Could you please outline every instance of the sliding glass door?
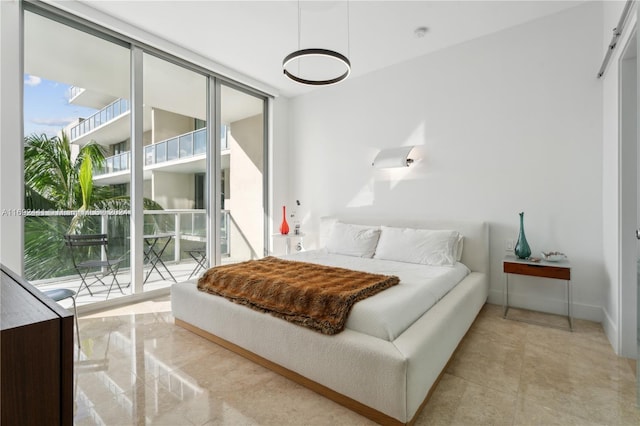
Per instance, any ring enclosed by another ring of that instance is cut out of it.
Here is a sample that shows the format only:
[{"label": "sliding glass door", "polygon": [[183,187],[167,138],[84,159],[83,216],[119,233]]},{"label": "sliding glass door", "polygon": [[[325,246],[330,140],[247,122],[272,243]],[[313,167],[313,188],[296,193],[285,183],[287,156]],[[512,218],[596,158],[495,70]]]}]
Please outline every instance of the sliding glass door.
[{"label": "sliding glass door", "polygon": [[144,190],[144,226],[143,231],[145,258],[144,290],[149,290],[180,281],[184,281],[200,272],[200,262],[204,261],[208,239],[206,230],[205,187],[202,183],[206,181],[208,136],[207,129],[207,77],[145,52],[143,56],[143,171]]},{"label": "sliding glass door", "polygon": [[[166,289],[172,284],[197,277],[210,265],[264,257],[266,244],[267,121],[266,96],[238,84],[222,79],[209,71],[49,7],[25,3],[24,58],[25,207],[25,277],[43,288],[64,287],[79,290],[81,279],[74,267],[70,250],[64,245],[64,234],[108,234],[108,250],[95,249],[82,253],[80,260],[113,258],[118,260],[117,280],[120,288],[99,282],[79,292],[78,305],[99,302],[107,306],[113,299],[142,292]],[[105,268],[96,266],[89,275],[101,276]]]}]

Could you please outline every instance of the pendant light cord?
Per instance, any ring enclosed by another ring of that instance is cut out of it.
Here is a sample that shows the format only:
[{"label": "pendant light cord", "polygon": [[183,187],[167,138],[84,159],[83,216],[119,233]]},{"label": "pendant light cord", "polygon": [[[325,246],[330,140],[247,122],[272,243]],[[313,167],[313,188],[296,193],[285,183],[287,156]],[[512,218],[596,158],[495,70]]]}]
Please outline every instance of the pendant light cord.
[{"label": "pendant light cord", "polygon": [[[301,49],[301,0],[297,0],[298,14],[298,50],[286,56],[283,61],[283,73],[292,80],[303,84],[319,86],[334,84],[339,82],[347,78],[351,72],[351,65],[348,57],[335,51],[326,49],[316,48]],[[332,59],[342,63],[345,68],[345,72],[335,77],[322,80],[307,79],[300,77],[301,73],[301,59],[313,56],[319,56]],[[350,55],[350,2],[347,0],[347,55]],[[287,64],[295,60],[297,63],[297,76],[286,69]]]},{"label": "pendant light cord", "polygon": [[[298,51],[302,50],[301,49],[301,13],[300,0],[298,0],[297,4],[298,8]],[[300,69],[301,65],[301,61],[299,59],[297,62],[297,69],[298,67],[297,74],[300,75],[301,73]]]},{"label": "pendant light cord", "polygon": [[298,50],[302,49],[301,48],[301,15],[300,0],[298,0],[297,4],[298,8]]},{"label": "pendant light cord", "polygon": [[349,0],[347,0],[347,57],[351,57],[350,52],[350,4]]}]

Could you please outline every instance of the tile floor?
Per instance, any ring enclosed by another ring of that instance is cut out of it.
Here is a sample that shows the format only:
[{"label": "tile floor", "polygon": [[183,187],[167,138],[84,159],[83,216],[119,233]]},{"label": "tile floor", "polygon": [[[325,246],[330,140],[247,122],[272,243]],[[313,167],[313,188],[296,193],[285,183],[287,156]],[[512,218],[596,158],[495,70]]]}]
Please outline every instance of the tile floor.
[{"label": "tile floor", "polygon": [[[76,404],[75,421],[77,425],[105,424],[110,425],[364,425],[373,423],[347,409],[241,357],[174,325],[168,296],[154,300],[81,317],[80,326],[82,345],[76,364]],[[628,360],[616,357],[599,324],[576,320],[574,332],[502,319],[500,306],[486,305],[461,345],[429,402],[417,420],[417,425],[640,425],[640,411],[636,407],[636,384],[632,365]],[[512,309],[509,317],[532,314]],[[554,320],[553,316],[540,316],[544,320]]]}]

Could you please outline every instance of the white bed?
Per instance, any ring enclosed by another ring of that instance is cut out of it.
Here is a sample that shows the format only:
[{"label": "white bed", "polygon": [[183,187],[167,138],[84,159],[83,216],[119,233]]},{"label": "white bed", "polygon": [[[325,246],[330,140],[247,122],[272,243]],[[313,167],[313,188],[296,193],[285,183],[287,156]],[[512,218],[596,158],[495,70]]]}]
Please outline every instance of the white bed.
[{"label": "white bed", "polygon": [[[345,330],[333,336],[328,336],[197,290],[194,280],[172,286],[172,308],[176,323],[304,385],[380,423],[387,424],[405,424],[414,421],[460,341],[471,325],[487,298],[489,262],[488,224],[451,221],[387,221],[340,218],[346,222],[368,225],[383,225],[430,229],[455,229],[465,236],[461,264],[456,267],[464,279],[450,290],[438,286],[422,297],[434,299],[435,304],[421,316],[412,309],[404,309],[398,322],[383,321],[375,324],[369,321],[379,300],[393,297],[393,287],[355,305]],[[366,260],[318,252],[303,253],[299,260],[320,261],[338,266],[367,269]],[[376,262],[378,268],[392,272],[395,263]],[[331,220],[323,220],[323,229],[330,225]]]}]

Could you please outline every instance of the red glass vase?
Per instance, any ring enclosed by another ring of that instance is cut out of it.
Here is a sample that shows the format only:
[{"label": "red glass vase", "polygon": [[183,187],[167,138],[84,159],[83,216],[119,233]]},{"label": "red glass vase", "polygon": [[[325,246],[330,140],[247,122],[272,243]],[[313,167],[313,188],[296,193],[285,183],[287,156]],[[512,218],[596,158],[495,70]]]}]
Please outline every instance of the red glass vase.
[{"label": "red glass vase", "polygon": [[289,226],[286,220],[286,206],[283,206],[283,218],[282,222],[280,226],[280,233],[284,235],[287,235],[289,232]]}]

